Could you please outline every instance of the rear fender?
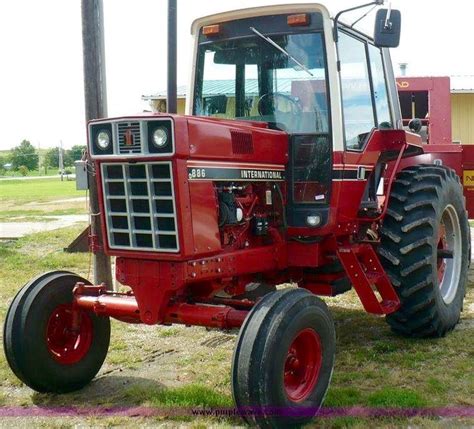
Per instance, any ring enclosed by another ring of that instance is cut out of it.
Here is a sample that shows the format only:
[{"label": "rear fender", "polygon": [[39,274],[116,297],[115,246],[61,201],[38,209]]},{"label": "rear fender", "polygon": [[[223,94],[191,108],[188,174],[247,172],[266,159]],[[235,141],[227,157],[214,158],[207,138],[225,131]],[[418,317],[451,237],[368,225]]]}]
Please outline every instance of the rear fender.
[{"label": "rear fender", "polygon": [[[337,206],[339,223],[348,222],[358,219],[359,209],[363,200],[369,197],[368,187],[377,188],[380,177],[374,177],[377,171],[376,166],[396,161],[402,152],[403,158],[409,158],[423,153],[421,138],[417,135],[401,130],[373,130],[362,149],[344,152],[342,179],[338,182],[341,187],[339,201],[335,202]],[[390,169],[384,175],[389,180],[393,176]],[[389,186],[389,181],[384,185]]]}]

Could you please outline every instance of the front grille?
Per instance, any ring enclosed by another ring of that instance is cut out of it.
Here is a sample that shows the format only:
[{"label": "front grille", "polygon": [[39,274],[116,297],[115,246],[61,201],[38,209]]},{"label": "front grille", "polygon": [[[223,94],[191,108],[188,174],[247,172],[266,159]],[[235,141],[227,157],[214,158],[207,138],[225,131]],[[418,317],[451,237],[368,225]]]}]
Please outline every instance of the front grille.
[{"label": "front grille", "polygon": [[103,193],[105,201],[107,232],[110,249],[153,250],[163,252],[179,252],[175,199],[174,194],[171,162],[155,162],[153,163],[103,163],[101,167],[103,187]]},{"label": "front grille", "polygon": [[141,153],[141,140],[142,142],[141,133],[140,122],[121,122],[117,124],[118,130],[118,135],[119,153],[124,154]]}]

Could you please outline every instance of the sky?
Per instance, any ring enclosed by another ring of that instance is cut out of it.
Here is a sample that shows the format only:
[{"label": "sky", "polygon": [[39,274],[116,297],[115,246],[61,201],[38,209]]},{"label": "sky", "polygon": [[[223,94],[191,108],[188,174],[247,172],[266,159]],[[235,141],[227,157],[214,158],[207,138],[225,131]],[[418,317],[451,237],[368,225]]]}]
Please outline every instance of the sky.
[{"label": "sky", "polygon": [[[0,151],[16,146],[25,138],[38,147],[56,147],[62,140],[64,147],[86,143],[84,112],[81,19],[80,0],[0,0]],[[167,15],[167,0],[104,0],[107,82],[109,116],[138,113],[149,107],[140,96],[166,89]],[[396,74],[399,62],[408,62],[408,75],[457,75],[474,74],[474,57],[472,53],[472,19],[474,15],[474,2],[470,0],[452,0],[448,3],[431,0],[393,0],[392,6],[402,11],[402,35],[400,47],[391,51]],[[178,84],[188,84],[192,54],[191,23],[198,17],[233,9],[293,2],[273,0],[178,0]],[[348,7],[365,3],[365,0],[321,0],[333,13]],[[370,34],[373,30],[374,12],[356,26]],[[346,15],[345,21],[353,22],[362,12]],[[296,3],[310,3],[300,0]]]}]

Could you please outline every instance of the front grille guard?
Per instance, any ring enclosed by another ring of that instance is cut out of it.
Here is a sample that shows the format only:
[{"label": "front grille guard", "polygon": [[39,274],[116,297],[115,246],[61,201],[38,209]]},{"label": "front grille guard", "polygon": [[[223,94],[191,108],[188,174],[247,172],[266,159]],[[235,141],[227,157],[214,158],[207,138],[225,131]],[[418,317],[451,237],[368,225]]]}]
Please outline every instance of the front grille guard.
[{"label": "front grille guard", "polygon": [[152,251],[174,253],[179,252],[179,243],[172,164],[168,162],[114,163],[101,163],[102,185],[108,243],[111,249],[126,250]]}]

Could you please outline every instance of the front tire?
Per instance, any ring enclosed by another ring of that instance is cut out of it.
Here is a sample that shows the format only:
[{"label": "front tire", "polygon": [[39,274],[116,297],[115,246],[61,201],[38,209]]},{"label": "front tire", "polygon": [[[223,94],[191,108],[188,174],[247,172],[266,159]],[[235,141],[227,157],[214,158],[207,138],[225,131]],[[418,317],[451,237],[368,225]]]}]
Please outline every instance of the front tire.
[{"label": "front tire", "polygon": [[455,172],[447,167],[431,165],[418,165],[403,170],[397,175],[389,201],[388,211],[381,230],[381,243],[379,251],[381,261],[391,280],[400,298],[402,308],[385,318],[394,332],[407,336],[420,337],[441,337],[454,328],[459,321],[466,289],[468,268],[470,260],[470,232],[461,184]]},{"label": "front tire", "polygon": [[335,353],[335,333],[333,320],[325,303],[304,289],[287,289],[268,294],[252,309],[240,331],[233,357],[232,374],[232,385],[234,400],[244,419],[250,424],[265,427],[285,427],[304,424],[310,421],[320,408],[328,388],[333,370]]},{"label": "front tire", "polygon": [[10,367],[17,377],[30,387],[39,392],[47,392],[62,393],[77,390],[89,383],[100,369],[107,354],[110,338],[110,322],[108,317],[99,317],[89,312],[80,311],[79,329],[75,332],[70,329],[72,321],[72,290],[77,282],[90,283],[86,280],[72,273],[61,271],[42,274],[28,283],[19,291],[9,308],[4,325],[4,350]]}]

